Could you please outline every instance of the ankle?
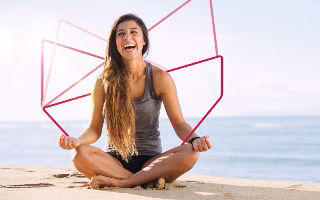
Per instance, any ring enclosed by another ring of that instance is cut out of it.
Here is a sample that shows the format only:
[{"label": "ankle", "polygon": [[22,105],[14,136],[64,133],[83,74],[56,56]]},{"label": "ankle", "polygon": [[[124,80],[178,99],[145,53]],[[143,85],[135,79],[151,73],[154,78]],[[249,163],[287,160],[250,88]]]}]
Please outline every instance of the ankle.
[{"label": "ankle", "polygon": [[118,187],[124,188],[129,187],[126,181],[126,179],[116,179],[115,182],[115,186]]}]

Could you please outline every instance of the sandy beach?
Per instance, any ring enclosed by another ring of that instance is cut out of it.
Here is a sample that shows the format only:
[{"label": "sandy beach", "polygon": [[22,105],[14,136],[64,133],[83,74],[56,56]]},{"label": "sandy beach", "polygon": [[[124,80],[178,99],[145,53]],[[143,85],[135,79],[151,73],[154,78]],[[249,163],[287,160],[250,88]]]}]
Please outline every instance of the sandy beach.
[{"label": "sandy beach", "polygon": [[101,199],[137,199],[141,200],[148,199],[205,199],[228,200],[249,200],[257,199],[280,200],[284,199],[297,200],[320,200],[320,184],[316,183],[293,182],[260,180],[250,180],[188,174],[184,175],[172,184],[166,184],[165,190],[145,189],[139,186],[132,188],[104,188],[100,190],[88,189],[88,184],[89,180],[78,173],[75,169],[67,168],[46,167],[32,166],[10,166],[0,165],[0,200],[37,199],[55,200],[58,199],[64,200]]}]

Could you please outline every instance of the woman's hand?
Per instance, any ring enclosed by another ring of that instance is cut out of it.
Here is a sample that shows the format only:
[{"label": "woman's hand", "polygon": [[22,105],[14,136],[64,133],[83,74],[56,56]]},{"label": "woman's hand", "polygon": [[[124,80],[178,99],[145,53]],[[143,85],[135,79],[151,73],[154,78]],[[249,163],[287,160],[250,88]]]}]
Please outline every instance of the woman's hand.
[{"label": "woman's hand", "polygon": [[72,149],[76,148],[80,145],[80,141],[76,138],[68,136],[62,135],[60,137],[59,144],[61,148],[69,150]]},{"label": "woman's hand", "polygon": [[209,136],[204,136],[200,138],[198,138],[192,142],[193,148],[196,152],[201,152],[206,151],[212,147],[212,146],[209,140]]}]

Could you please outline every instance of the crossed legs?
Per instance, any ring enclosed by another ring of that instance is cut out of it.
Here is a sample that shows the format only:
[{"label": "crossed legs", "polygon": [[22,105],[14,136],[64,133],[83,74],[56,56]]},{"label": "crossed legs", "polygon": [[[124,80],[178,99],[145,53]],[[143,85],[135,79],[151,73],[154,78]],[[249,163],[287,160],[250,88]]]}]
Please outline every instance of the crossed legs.
[{"label": "crossed legs", "polygon": [[179,146],[156,156],[152,158],[144,164],[142,169],[138,172],[134,174],[124,168],[118,160],[110,155],[97,148],[86,145],[80,145],[76,150],[73,160],[75,167],[82,173],[91,180],[91,186],[96,187],[109,186],[126,187],[130,187],[147,183],[156,180],[160,178],[164,178],[166,182],[172,182],[180,176],[192,168],[198,159],[198,153],[194,151],[191,144],[184,144],[186,145]]},{"label": "crossed legs", "polygon": [[98,148],[92,146],[86,145],[81,145],[76,148],[74,153],[72,157],[73,162],[76,169],[90,179],[97,175],[101,175],[114,178],[121,179],[130,177],[133,173],[125,169],[120,162],[120,161],[115,158],[107,153],[104,152]]}]

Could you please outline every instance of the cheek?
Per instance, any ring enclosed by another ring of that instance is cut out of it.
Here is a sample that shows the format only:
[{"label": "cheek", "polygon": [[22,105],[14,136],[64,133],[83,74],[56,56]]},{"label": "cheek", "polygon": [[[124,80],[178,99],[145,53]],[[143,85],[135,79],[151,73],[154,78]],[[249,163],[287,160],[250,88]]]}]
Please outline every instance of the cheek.
[{"label": "cheek", "polygon": [[118,52],[121,52],[121,42],[118,40],[116,40],[116,45]]},{"label": "cheek", "polygon": [[141,49],[142,49],[145,44],[144,39],[143,38],[139,38],[139,42]]}]

